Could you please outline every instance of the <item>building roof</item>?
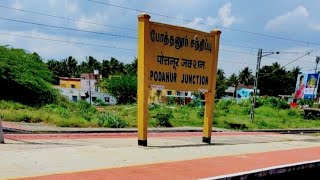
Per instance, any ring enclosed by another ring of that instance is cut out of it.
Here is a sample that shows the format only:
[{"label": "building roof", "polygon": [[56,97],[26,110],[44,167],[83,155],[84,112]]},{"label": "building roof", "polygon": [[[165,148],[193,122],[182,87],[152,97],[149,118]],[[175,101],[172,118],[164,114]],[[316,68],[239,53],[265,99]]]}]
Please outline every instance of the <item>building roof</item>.
[{"label": "building roof", "polygon": [[81,81],[81,78],[77,78],[67,77],[59,77],[60,80],[71,81]]},{"label": "building roof", "polygon": [[230,86],[224,91],[227,93],[234,93],[235,91],[235,87]]}]

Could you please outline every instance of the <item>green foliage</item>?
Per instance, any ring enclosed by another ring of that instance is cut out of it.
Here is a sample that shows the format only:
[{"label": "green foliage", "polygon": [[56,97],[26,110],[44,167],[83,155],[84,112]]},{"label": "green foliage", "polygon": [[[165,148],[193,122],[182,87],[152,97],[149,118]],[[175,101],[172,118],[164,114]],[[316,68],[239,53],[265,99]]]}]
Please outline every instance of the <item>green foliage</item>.
[{"label": "green foliage", "polygon": [[219,100],[216,104],[216,108],[219,109],[228,110],[231,105],[233,105],[237,104],[237,101],[233,99],[223,99]]},{"label": "green foliage", "polygon": [[302,99],[298,101],[298,103],[300,106],[304,106],[313,107],[314,103],[314,101],[312,100],[306,99]]},{"label": "green foliage", "polygon": [[278,98],[269,97],[267,98],[258,98],[257,101],[257,106],[255,107],[266,106],[272,107],[276,108],[281,109],[286,109],[290,108],[290,104],[289,106],[288,102]]},{"label": "green foliage", "polygon": [[128,126],[128,123],[120,118],[114,115],[112,115],[108,113],[103,113],[98,115],[98,125],[103,127],[116,128],[124,128]]},{"label": "green foliage", "polygon": [[225,94],[225,90],[228,88],[226,83],[226,79],[224,75],[225,74],[223,70],[222,69],[218,69],[217,73],[216,88],[216,98],[218,99],[224,96]]},{"label": "green foliage", "polygon": [[160,126],[168,127],[172,127],[172,124],[170,123],[170,119],[174,118],[173,117],[172,109],[168,108],[161,107],[157,113],[155,117],[157,121],[157,124]]},{"label": "green foliage", "polygon": [[1,88],[0,99],[16,101],[27,105],[38,106],[45,104],[51,103],[55,101],[58,93],[51,85],[52,79],[52,73],[48,70],[47,66],[43,63],[40,57],[35,53],[29,53],[24,50],[20,49],[9,48],[8,46],[0,46],[0,84],[5,85]]},{"label": "green foliage", "polygon": [[263,74],[267,74],[268,75],[263,75],[259,77],[258,89],[260,89],[260,95],[276,96],[281,95],[290,95],[294,92],[298,73],[299,73],[300,69],[299,67],[295,67],[290,71],[288,71],[280,67],[282,66],[278,63],[274,63],[270,66],[264,66],[260,69],[259,73]]},{"label": "green foliage", "polygon": [[197,107],[201,106],[201,99],[199,98],[198,98],[191,100],[191,102],[187,105],[190,107]]},{"label": "green foliage", "polygon": [[136,102],[137,88],[137,78],[134,76],[129,75],[125,75],[123,76],[116,77],[109,79],[105,79],[101,82],[100,86],[112,95],[116,98],[119,104],[133,103]]},{"label": "green foliage", "polygon": [[155,103],[151,103],[148,105],[148,109],[151,110],[156,109],[160,107],[160,105]]},{"label": "green foliage", "polygon": [[174,96],[167,96],[167,103],[168,105],[172,105],[176,104],[176,100]]},{"label": "green foliage", "polygon": [[253,70],[249,69],[249,67],[246,67],[239,72],[238,81],[241,84],[248,85],[252,85],[254,81],[254,76],[252,75],[252,71]]},{"label": "green foliage", "polygon": [[99,106],[107,106],[107,103],[105,102],[101,99],[97,99],[94,101],[94,105]]},{"label": "green foliage", "polygon": [[240,108],[241,106],[240,110],[241,108],[240,112],[241,110],[245,115],[250,114],[252,104],[250,100],[248,99],[244,100],[241,100],[239,103]]},{"label": "green foliage", "polygon": [[204,116],[205,111],[204,107],[200,107],[202,108],[198,108],[197,111],[197,117],[199,118],[203,118]]},{"label": "green foliage", "polygon": [[1,100],[0,103],[0,109],[16,109],[14,110],[23,109],[27,109],[28,107],[28,106],[20,104],[20,103],[15,102],[11,101],[7,101]]}]

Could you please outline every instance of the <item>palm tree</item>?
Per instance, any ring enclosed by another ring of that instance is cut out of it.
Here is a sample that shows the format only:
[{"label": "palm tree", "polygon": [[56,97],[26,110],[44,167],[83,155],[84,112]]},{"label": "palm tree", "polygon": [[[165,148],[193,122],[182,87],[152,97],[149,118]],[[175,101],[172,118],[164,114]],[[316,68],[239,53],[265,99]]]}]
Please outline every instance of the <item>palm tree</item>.
[{"label": "palm tree", "polygon": [[254,80],[252,73],[252,71],[253,70],[249,69],[249,67],[245,67],[244,69],[240,71],[239,76],[239,83],[246,85],[252,85]]}]

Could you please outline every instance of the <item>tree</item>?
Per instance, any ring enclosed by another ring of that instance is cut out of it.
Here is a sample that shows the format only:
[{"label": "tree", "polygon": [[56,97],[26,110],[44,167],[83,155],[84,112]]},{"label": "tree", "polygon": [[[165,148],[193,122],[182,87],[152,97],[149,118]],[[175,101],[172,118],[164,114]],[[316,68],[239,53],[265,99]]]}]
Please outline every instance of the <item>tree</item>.
[{"label": "tree", "polygon": [[298,74],[300,70],[299,66],[294,68],[290,71],[288,71],[282,68],[281,67],[279,63],[274,63],[270,66],[264,66],[260,69],[259,74],[258,88],[260,91],[260,95],[276,96],[281,95],[290,95],[294,93],[296,80]]},{"label": "tree", "polygon": [[240,84],[249,85],[253,85],[254,79],[253,74],[252,76],[252,71],[253,70],[249,69],[249,67],[245,67],[241,72],[240,70],[239,77],[239,82]]},{"label": "tree", "polygon": [[41,58],[36,53],[32,54],[25,51],[26,50],[10,48],[6,46],[0,46],[0,55],[1,53],[0,62],[0,84],[4,85],[2,86],[0,95],[0,99],[10,100],[33,106],[39,106],[43,104],[50,103],[56,101],[57,91],[53,89],[51,82],[52,82],[52,74],[49,70],[46,64],[42,62]]},{"label": "tree", "polygon": [[218,99],[222,97],[223,97],[224,94],[225,96],[225,91],[227,88],[226,79],[224,75],[224,71],[222,69],[218,69],[217,73],[216,86],[216,98],[218,98]]},{"label": "tree", "polygon": [[127,74],[134,75],[136,76],[137,74],[138,63],[138,59],[136,58],[134,58],[133,62],[129,63],[131,64],[126,64],[125,67],[125,71]]},{"label": "tree", "polygon": [[234,72],[228,79],[226,83],[227,83],[228,86],[231,86],[236,87],[238,85],[239,81],[238,77]]},{"label": "tree", "polygon": [[101,81],[100,86],[101,88],[106,90],[109,93],[116,98],[119,104],[132,103],[136,101],[137,89],[137,80],[136,76],[128,75],[121,75],[120,77],[106,78],[105,78]]}]

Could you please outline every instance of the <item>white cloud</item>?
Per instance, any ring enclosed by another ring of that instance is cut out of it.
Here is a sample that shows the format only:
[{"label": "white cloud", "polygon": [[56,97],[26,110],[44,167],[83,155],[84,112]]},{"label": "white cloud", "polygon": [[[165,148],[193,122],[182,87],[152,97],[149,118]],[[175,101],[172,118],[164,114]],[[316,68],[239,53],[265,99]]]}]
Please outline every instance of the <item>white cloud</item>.
[{"label": "white cloud", "polygon": [[[104,24],[108,20],[108,16],[104,14],[102,14],[98,12],[92,16],[85,16],[83,15],[80,19],[80,21],[76,21],[75,24],[76,27],[80,29],[95,30],[101,29],[104,27],[96,24]],[[91,23],[86,23],[89,22]]]},{"label": "white cloud", "polygon": [[65,0],[65,8],[67,11],[67,12],[72,14],[73,13],[77,13],[79,11],[79,7],[77,3],[72,1],[67,0],[66,2]]},{"label": "white cloud", "polygon": [[12,3],[11,7],[14,8],[19,9],[23,9],[23,5],[17,0],[16,0]]},{"label": "white cloud", "polygon": [[303,6],[298,6],[297,8],[293,10],[279,16],[275,17],[275,18],[270,20],[266,23],[265,28],[267,30],[275,31],[291,29],[295,27],[300,27],[304,25],[308,22],[309,13],[307,9]]},{"label": "white cloud", "polygon": [[320,24],[311,24],[310,27],[311,29],[315,30],[320,31]]},{"label": "white cloud", "polygon": [[234,24],[242,21],[242,19],[240,18],[236,18],[236,17],[232,15],[232,4],[229,2],[219,8],[217,17],[208,16],[205,18],[198,17],[194,18],[192,22],[187,23],[186,26],[193,28],[204,30],[210,30],[213,29],[206,25],[219,26],[228,27]]},{"label": "white cloud", "polygon": [[231,10],[232,4],[229,2],[227,3],[220,8],[218,12],[219,19],[222,24],[222,26],[227,27],[235,23],[236,22],[236,18],[235,17],[231,15]]}]

